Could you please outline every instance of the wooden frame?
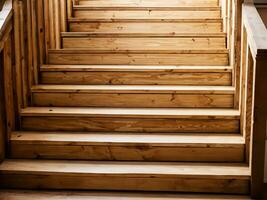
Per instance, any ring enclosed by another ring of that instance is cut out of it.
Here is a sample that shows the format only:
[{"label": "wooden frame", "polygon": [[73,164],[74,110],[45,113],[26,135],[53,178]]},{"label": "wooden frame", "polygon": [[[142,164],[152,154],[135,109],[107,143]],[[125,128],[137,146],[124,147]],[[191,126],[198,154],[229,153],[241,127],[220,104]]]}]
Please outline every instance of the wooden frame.
[{"label": "wooden frame", "polygon": [[264,185],[263,181],[264,177],[265,137],[266,137],[267,107],[266,103],[267,95],[267,87],[266,89],[267,81],[266,77],[267,75],[267,30],[254,4],[250,3],[245,3],[243,6],[242,31],[242,55],[240,75],[242,77],[241,82],[242,88],[240,94],[241,98],[242,126],[243,133],[246,138],[247,152],[247,162],[251,169],[251,196],[254,198],[260,198],[263,193]]},{"label": "wooden frame", "polygon": [[0,163],[5,158],[6,150],[5,152],[8,143],[8,139],[11,132],[15,130],[16,125],[16,121],[15,117],[16,113],[15,106],[15,99],[13,91],[14,91],[13,57],[14,53],[12,46],[13,45],[12,41],[13,25],[12,16],[13,16],[11,0],[7,0],[4,5],[4,8],[0,14],[0,18],[5,20],[1,21],[0,32],[0,47],[1,61],[0,68],[1,66],[0,86],[1,90],[0,95],[0,127],[1,125],[0,134]]}]

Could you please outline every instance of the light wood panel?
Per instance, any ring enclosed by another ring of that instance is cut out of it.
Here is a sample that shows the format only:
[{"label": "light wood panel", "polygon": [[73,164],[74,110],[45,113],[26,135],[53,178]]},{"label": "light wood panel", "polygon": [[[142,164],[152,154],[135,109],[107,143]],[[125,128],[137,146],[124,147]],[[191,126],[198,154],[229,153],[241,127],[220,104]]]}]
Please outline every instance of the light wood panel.
[{"label": "light wood panel", "polygon": [[52,106],[95,107],[148,107],[167,107],[165,108],[176,107],[209,107],[228,108],[233,107],[234,90],[230,87],[203,87],[195,86],[191,87],[187,86],[97,86],[53,85],[45,86],[40,85],[32,88],[33,94],[33,106]]},{"label": "light wood panel", "polygon": [[114,52],[108,51],[110,52],[100,51],[100,52],[84,50],[50,50],[48,57],[48,64],[78,64],[101,65],[164,65],[193,65],[197,66],[202,65],[213,66],[215,62],[219,66],[223,66],[228,65],[228,51],[223,50],[217,51],[213,50],[209,51],[192,51],[194,50],[186,51],[176,51],[174,52],[168,51],[164,53],[156,52],[149,53],[148,51],[129,52],[129,51]]},{"label": "light wood panel", "polygon": [[239,112],[234,110],[222,109],[139,109],[131,109],[91,108],[60,108],[32,107],[32,108],[23,109],[21,122],[23,130],[35,130],[51,131],[55,130],[78,131],[85,131],[132,132],[219,132],[232,132],[230,133],[239,132]]},{"label": "light wood panel", "polygon": [[180,20],[174,20],[162,22],[159,20],[149,22],[148,20],[144,21],[145,20],[131,21],[127,20],[123,22],[111,20],[104,21],[96,20],[91,21],[87,19],[69,19],[69,30],[72,32],[87,32],[110,33],[152,33],[150,34],[157,33],[167,34],[174,35],[177,33],[215,33],[222,32],[222,20],[203,20],[197,21],[192,20],[188,21]]},{"label": "light wood panel", "polygon": [[194,66],[196,67],[182,66],[181,67],[175,66],[108,66],[66,65],[48,65],[41,67],[41,83],[46,84],[66,84],[111,85],[222,85],[227,86],[231,85],[232,81],[231,67],[220,67],[216,66],[206,67],[202,67]]},{"label": "light wood panel", "polygon": [[204,37],[198,38],[200,37],[196,37],[184,36],[186,37],[168,38],[163,37],[151,38],[137,38],[131,37],[123,38],[117,37],[119,38],[113,37],[98,38],[86,37],[63,37],[62,42],[63,48],[85,48],[89,50],[114,50],[112,51],[121,50],[184,50],[188,49],[192,50],[211,49],[226,49],[226,43],[225,37],[214,37],[210,36]]},{"label": "light wood panel", "polygon": [[225,193],[235,193],[244,194],[248,193],[249,183],[249,168],[241,164],[231,164],[175,163],[164,163],[112,162],[80,162],[71,163],[67,161],[55,161],[7,160],[0,166],[1,176],[0,183],[3,188],[10,187],[16,188],[19,187],[27,188],[58,189],[101,189],[120,190],[173,191],[194,192]]},{"label": "light wood panel", "polygon": [[133,192],[132,193],[126,192],[83,192],[73,192],[63,191],[59,192],[49,191],[32,191],[6,190],[2,190],[0,193],[0,198],[3,198],[7,200],[34,200],[38,199],[43,200],[94,200],[98,198],[105,200],[158,200],[159,198],[163,200],[185,200],[189,199],[198,200],[208,200],[206,199],[215,200],[251,200],[250,196],[230,195],[226,195],[196,194],[198,195],[190,194],[179,194],[159,193],[155,192],[151,193]]},{"label": "light wood panel", "polygon": [[135,10],[132,8],[127,8],[118,10],[114,10],[114,8],[94,9],[91,7],[78,7],[74,7],[73,13],[73,17],[76,18],[99,19],[103,20],[104,19],[141,19],[139,20],[146,19],[183,19],[220,19],[220,12],[219,8],[214,7],[209,9],[205,8],[196,8],[188,9],[184,8],[178,9],[177,8],[173,9],[164,10],[164,8],[160,8],[160,10],[155,8],[149,8],[143,10],[139,8]]},{"label": "light wood panel", "polygon": [[92,133],[54,132],[50,133],[36,132],[17,132],[12,134],[11,143],[11,152],[10,154],[12,158],[25,158],[60,159],[74,159],[97,160],[112,160],[145,161],[192,161],[237,162],[242,162],[244,159],[244,139],[239,135],[222,135],[200,134],[196,135],[188,134],[151,134],[103,133]]},{"label": "light wood panel", "polygon": [[91,1],[85,0],[79,0],[78,5],[84,5],[92,7],[170,7],[189,6],[194,6],[198,7],[203,6],[203,7],[212,6],[218,6],[218,0],[192,0],[188,1],[184,0],[169,0],[167,5],[166,2],[162,2],[161,0],[145,0],[141,1],[137,0],[126,0],[128,1],[121,0],[116,0],[112,1],[106,0],[89,0]]}]

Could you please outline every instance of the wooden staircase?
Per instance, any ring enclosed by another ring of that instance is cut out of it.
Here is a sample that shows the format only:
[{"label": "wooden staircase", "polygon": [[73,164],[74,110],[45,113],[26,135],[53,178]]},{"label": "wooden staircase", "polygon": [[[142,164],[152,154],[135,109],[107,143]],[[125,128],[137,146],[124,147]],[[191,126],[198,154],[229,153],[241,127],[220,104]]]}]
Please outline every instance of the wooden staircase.
[{"label": "wooden staircase", "polygon": [[62,49],[48,49],[47,62],[40,67],[39,84],[31,87],[31,104],[20,112],[20,130],[12,133],[10,143],[10,158],[0,165],[0,185],[5,188],[40,189],[124,190],[131,191],[198,192],[205,193],[248,194],[250,189],[250,171],[246,159],[246,145],[244,136],[240,132],[240,112],[236,102],[236,91],[233,85],[234,73],[229,61],[229,47],[227,36],[223,30],[223,21],[218,0],[76,0],[68,20],[68,32],[61,32]]}]

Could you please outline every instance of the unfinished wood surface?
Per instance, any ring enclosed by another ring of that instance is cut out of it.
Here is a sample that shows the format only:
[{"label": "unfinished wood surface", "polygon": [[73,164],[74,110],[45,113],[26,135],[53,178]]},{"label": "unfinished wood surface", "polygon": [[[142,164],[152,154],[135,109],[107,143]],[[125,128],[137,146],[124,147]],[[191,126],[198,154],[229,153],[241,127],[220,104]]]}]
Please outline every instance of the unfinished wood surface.
[{"label": "unfinished wood surface", "polygon": [[71,131],[82,131],[135,132],[211,132],[224,133],[222,132],[234,133],[239,132],[239,111],[228,109],[158,109],[127,109],[119,108],[115,109],[109,108],[87,108],[47,107],[32,107],[32,108],[23,109],[21,122],[23,130],[32,130],[36,131],[41,130],[58,131],[62,130]]},{"label": "unfinished wood surface", "polygon": [[138,8],[138,10],[133,10],[133,8],[125,8],[125,10],[119,9],[121,10],[114,10],[114,8],[94,9],[91,7],[85,7],[77,6],[73,8],[73,18],[101,19],[99,20],[108,19],[161,19],[165,20],[172,19],[220,19],[220,12],[219,8],[214,7],[209,9],[205,8],[200,8],[202,7],[189,9],[184,8],[176,9],[178,8],[172,9],[164,10],[164,8],[160,8],[160,10],[155,8],[150,8],[142,10],[143,9]]},{"label": "unfinished wood surface", "polygon": [[35,199],[45,200],[94,200],[99,198],[103,200],[156,200],[160,199],[165,200],[189,200],[187,199],[196,200],[208,200],[206,199],[215,200],[251,200],[250,196],[230,195],[214,195],[208,194],[210,195],[200,194],[195,195],[193,194],[174,194],[158,192],[149,193],[145,192],[134,192],[130,193],[122,192],[77,192],[62,191],[60,192],[50,191],[32,191],[10,190],[0,190],[0,198],[4,198],[6,200],[37,200]]},{"label": "unfinished wood surface", "polygon": [[138,161],[193,161],[242,162],[244,159],[244,141],[243,136],[231,134],[218,135],[206,134],[168,134],[164,133],[154,134],[147,134],[141,133],[137,134],[121,133],[94,133],[52,132],[13,132],[11,140],[11,150],[10,154],[12,158],[25,158],[60,159],[75,159],[98,160],[126,160],[130,161],[134,160]]},{"label": "unfinished wood surface", "polygon": [[234,90],[230,87],[213,87],[205,86],[207,87],[195,86],[147,86],[106,86],[58,85],[40,85],[32,88],[32,101],[34,106],[52,106],[95,107],[127,107],[131,108],[138,107],[164,107],[168,108],[183,107],[208,107],[229,108],[233,107]]},{"label": "unfinished wood surface", "polygon": [[50,50],[48,57],[48,64],[73,64],[106,65],[188,65],[197,66],[202,65],[213,66],[215,62],[219,66],[224,66],[228,65],[228,51],[223,50],[217,51],[213,50],[207,51],[200,50],[180,51],[168,51],[164,53],[156,52],[149,53],[149,51],[141,51],[133,52],[125,51],[117,52],[111,51],[107,52],[103,51],[98,52],[94,51],[82,50]]},{"label": "unfinished wood surface", "polygon": [[203,7],[214,6],[218,6],[218,0],[192,0],[188,1],[180,0],[169,0],[168,3],[164,2],[160,0],[142,0],[144,1],[136,0],[132,0],[128,1],[122,0],[115,0],[111,1],[107,0],[94,0],[90,1],[86,0],[79,0],[78,5],[84,5],[92,7],[177,7],[194,6],[198,7],[203,6]]},{"label": "unfinished wood surface", "polygon": [[0,88],[1,88],[0,93],[0,129],[0,163],[4,160],[6,153],[6,133],[6,126],[5,103],[4,86],[3,68],[3,55],[4,54],[0,53]]},{"label": "unfinished wood surface", "polygon": [[158,33],[174,35],[177,33],[215,33],[222,32],[222,20],[214,20],[209,22],[208,20],[202,20],[196,21],[192,20],[188,21],[180,20],[176,20],[161,22],[161,20],[156,20],[149,22],[149,20],[143,21],[145,20],[140,20],[136,22],[127,20],[123,22],[116,21],[112,20],[105,21],[93,20],[91,21],[87,19],[69,19],[69,30],[72,32],[87,32],[110,33]]},{"label": "unfinished wood surface", "polygon": [[81,65],[46,65],[41,67],[41,84],[67,84],[100,85],[210,85],[229,86],[232,82],[231,67],[219,67],[217,66],[204,67],[193,66],[195,67],[183,66],[180,67],[176,66],[103,66],[97,65],[93,66]]},{"label": "unfinished wood surface", "polygon": [[225,37],[210,37],[208,36],[204,38],[185,36],[186,37],[174,38],[167,38],[163,37],[151,38],[136,38],[132,37],[122,38],[108,37],[104,38],[100,38],[84,37],[85,38],[79,37],[63,37],[62,42],[63,48],[85,48],[89,50],[114,50],[112,51],[121,50],[184,50],[189,49],[193,50],[210,49],[226,49]]},{"label": "unfinished wood surface", "polygon": [[[200,192],[219,193],[233,193],[244,194],[248,193],[249,179],[249,168],[245,165],[239,164],[185,163],[178,163],[128,162],[88,162],[76,161],[74,164],[67,161],[50,161],[46,160],[42,161],[24,160],[7,160],[0,166],[1,176],[0,183],[3,188],[14,188],[21,187],[29,189],[39,188],[46,189],[103,189],[122,190],[169,191]],[[142,184],[139,184],[141,179]],[[176,184],[178,182],[183,184]]]}]

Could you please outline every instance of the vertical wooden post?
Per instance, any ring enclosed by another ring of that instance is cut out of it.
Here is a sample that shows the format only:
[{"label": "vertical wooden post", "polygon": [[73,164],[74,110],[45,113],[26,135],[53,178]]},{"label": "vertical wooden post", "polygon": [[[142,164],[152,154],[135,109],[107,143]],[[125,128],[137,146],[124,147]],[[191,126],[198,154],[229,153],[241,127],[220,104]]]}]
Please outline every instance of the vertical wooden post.
[{"label": "vertical wooden post", "polygon": [[67,17],[68,19],[73,17],[73,1],[71,0],[67,0]]},{"label": "vertical wooden post", "polygon": [[233,85],[235,85],[236,92],[235,95],[235,107],[236,109],[240,109],[240,95],[241,97],[240,91],[241,87],[240,83],[241,75],[240,66],[240,62],[241,54],[240,56],[241,50],[240,52],[241,46],[241,39],[242,19],[242,4],[244,0],[234,0],[233,5],[234,6],[233,13],[233,17],[234,23],[233,21],[232,38],[232,47],[231,47],[233,51],[231,57],[231,65],[234,66],[233,81]]},{"label": "vertical wooden post", "polygon": [[11,34],[6,40],[3,52],[4,62],[4,83],[5,101],[6,113],[7,129],[7,133],[8,133],[7,137],[8,139],[12,131],[14,131],[16,126],[15,121],[15,102],[13,90],[14,86],[13,79],[13,75],[12,56],[12,49],[11,47],[12,43],[11,38]]},{"label": "vertical wooden post", "polygon": [[0,163],[4,160],[5,156],[5,147],[6,137],[5,139],[6,133],[6,129],[5,108],[4,88],[3,71],[3,56],[1,52],[0,53],[0,89]]},{"label": "vertical wooden post", "polygon": [[253,132],[251,144],[252,151],[251,160],[252,179],[251,182],[251,194],[253,198],[261,198],[264,190],[264,184],[263,180],[264,174],[265,145],[266,132],[267,126],[266,127],[267,119],[267,106],[266,102],[267,98],[267,91],[266,87],[267,83],[267,55],[265,54],[263,55],[257,55],[255,59],[254,68],[255,77],[254,80],[254,89],[255,87],[254,96],[254,115]]}]

